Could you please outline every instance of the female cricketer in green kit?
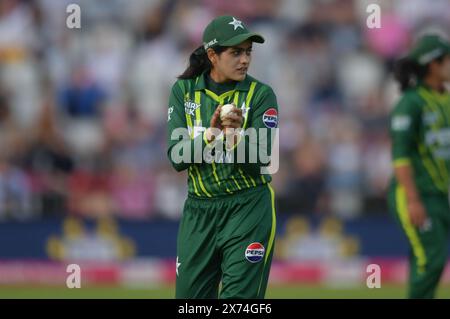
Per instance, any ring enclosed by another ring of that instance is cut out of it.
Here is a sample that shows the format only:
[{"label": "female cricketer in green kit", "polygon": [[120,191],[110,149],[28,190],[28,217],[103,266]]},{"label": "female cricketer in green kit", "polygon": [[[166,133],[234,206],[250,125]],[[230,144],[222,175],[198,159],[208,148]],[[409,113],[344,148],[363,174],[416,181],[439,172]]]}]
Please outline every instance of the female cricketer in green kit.
[{"label": "female cricketer in green kit", "polygon": [[450,157],[450,93],[446,90],[444,82],[450,81],[450,43],[436,35],[426,35],[421,37],[409,54],[397,63],[395,75],[402,88],[403,95],[393,110],[391,116],[390,127],[392,143],[392,153],[395,173],[390,187],[389,198],[390,209],[401,226],[408,239],[410,247],[409,266],[409,298],[433,298],[447,260],[447,246],[450,223],[449,192]]},{"label": "female cricketer in green kit", "polygon": [[[271,88],[246,73],[250,65],[253,42],[263,43],[264,39],[260,35],[250,32],[241,20],[231,16],[220,16],[209,23],[203,34],[203,44],[190,55],[188,67],[172,87],[168,108],[168,156],[174,168],[178,171],[187,170],[188,186],[188,197],[185,203],[177,240],[176,283],[176,298],[264,298],[268,280],[274,246],[276,222],[275,215],[274,193],[270,185],[271,175],[261,173],[261,168],[268,166],[269,160],[258,157],[252,161],[249,155],[257,153],[264,148],[264,154],[271,155],[272,149],[271,145],[278,123],[278,108],[275,94]],[[251,128],[257,133],[256,143],[246,134],[234,134],[238,131],[245,132]],[[224,104],[234,104],[232,111],[221,117],[221,109]],[[239,162],[238,149],[245,149],[245,156]]]}]

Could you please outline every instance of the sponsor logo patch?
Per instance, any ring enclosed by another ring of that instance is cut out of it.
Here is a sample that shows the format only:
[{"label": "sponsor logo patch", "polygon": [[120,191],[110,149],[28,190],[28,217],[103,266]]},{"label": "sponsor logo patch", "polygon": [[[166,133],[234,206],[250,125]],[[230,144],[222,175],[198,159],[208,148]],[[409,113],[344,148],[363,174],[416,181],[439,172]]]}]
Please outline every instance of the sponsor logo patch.
[{"label": "sponsor logo patch", "polygon": [[258,242],[254,242],[247,246],[246,250],[245,251],[245,257],[248,261],[252,263],[256,263],[262,260],[264,256],[265,250],[264,246],[260,243]]},{"label": "sponsor logo patch", "polygon": [[276,128],[278,123],[278,113],[276,109],[274,108],[269,108],[263,115],[263,122],[266,127],[271,128]]},{"label": "sponsor logo patch", "polygon": [[218,43],[217,39],[216,38],[212,40],[207,43],[204,43],[204,49],[206,50],[211,47]]},{"label": "sponsor logo patch", "polygon": [[411,121],[410,117],[406,115],[398,115],[394,117],[393,117],[391,125],[392,125],[392,130],[397,131],[405,131],[409,129]]},{"label": "sponsor logo patch", "polygon": [[200,107],[200,104],[197,104],[193,102],[189,101],[185,101],[184,105],[185,107],[185,113],[189,115],[195,115],[195,110]]}]

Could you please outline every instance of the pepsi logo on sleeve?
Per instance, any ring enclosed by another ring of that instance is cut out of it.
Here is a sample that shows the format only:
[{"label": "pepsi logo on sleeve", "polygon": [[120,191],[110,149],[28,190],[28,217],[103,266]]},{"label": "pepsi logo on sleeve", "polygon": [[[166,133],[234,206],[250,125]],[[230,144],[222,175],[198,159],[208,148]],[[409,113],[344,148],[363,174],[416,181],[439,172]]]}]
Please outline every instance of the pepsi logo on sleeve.
[{"label": "pepsi logo on sleeve", "polygon": [[264,246],[260,243],[258,242],[254,242],[247,246],[246,250],[245,251],[245,256],[248,261],[252,263],[256,263],[262,260],[264,256],[265,250]]},{"label": "pepsi logo on sleeve", "polygon": [[276,109],[275,108],[271,108],[267,110],[266,110],[264,114],[263,115],[263,121],[264,125],[268,128],[276,128],[278,124],[278,113]]}]

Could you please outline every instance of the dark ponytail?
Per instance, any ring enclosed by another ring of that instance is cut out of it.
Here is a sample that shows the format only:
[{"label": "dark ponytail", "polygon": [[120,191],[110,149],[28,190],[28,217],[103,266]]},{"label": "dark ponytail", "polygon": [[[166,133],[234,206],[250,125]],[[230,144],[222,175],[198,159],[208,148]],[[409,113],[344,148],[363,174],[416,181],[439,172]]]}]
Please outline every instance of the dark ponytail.
[{"label": "dark ponytail", "polygon": [[407,57],[399,59],[395,64],[394,69],[394,74],[395,78],[400,84],[402,92],[408,89],[417,85],[418,81],[424,78],[427,72],[428,65],[421,66],[416,62]]},{"label": "dark ponytail", "polygon": [[[205,71],[211,68],[211,63],[207,55],[207,53],[203,46],[200,46],[190,55],[189,60],[189,65],[185,71],[180,75],[179,74],[178,79],[191,79],[195,78],[200,75]],[[228,48],[219,46],[212,48],[217,54],[219,54]]]}]

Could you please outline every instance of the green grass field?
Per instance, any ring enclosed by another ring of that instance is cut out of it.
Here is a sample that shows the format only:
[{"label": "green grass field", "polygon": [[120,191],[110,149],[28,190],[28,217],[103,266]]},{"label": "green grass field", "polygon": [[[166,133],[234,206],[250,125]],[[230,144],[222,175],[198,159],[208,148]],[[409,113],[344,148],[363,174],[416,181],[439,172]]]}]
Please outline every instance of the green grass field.
[{"label": "green grass field", "polygon": [[[0,286],[0,299],[28,299],[32,298],[41,299],[71,299],[75,298],[96,299],[169,299],[173,298],[174,292],[174,287],[170,286],[151,289],[125,288],[117,287],[83,287],[79,289],[73,289],[53,287],[23,286]],[[315,285],[270,285],[267,292],[266,298],[271,299],[285,298],[288,299],[326,299],[330,298],[347,299],[357,299],[361,298],[368,299],[385,298],[389,299],[394,298],[404,298],[405,294],[405,287],[398,285],[387,285],[387,284],[378,289],[371,289],[364,287],[341,288],[323,287]],[[450,286],[442,286],[438,291],[437,298],[441,298],[450,299]]]}]

